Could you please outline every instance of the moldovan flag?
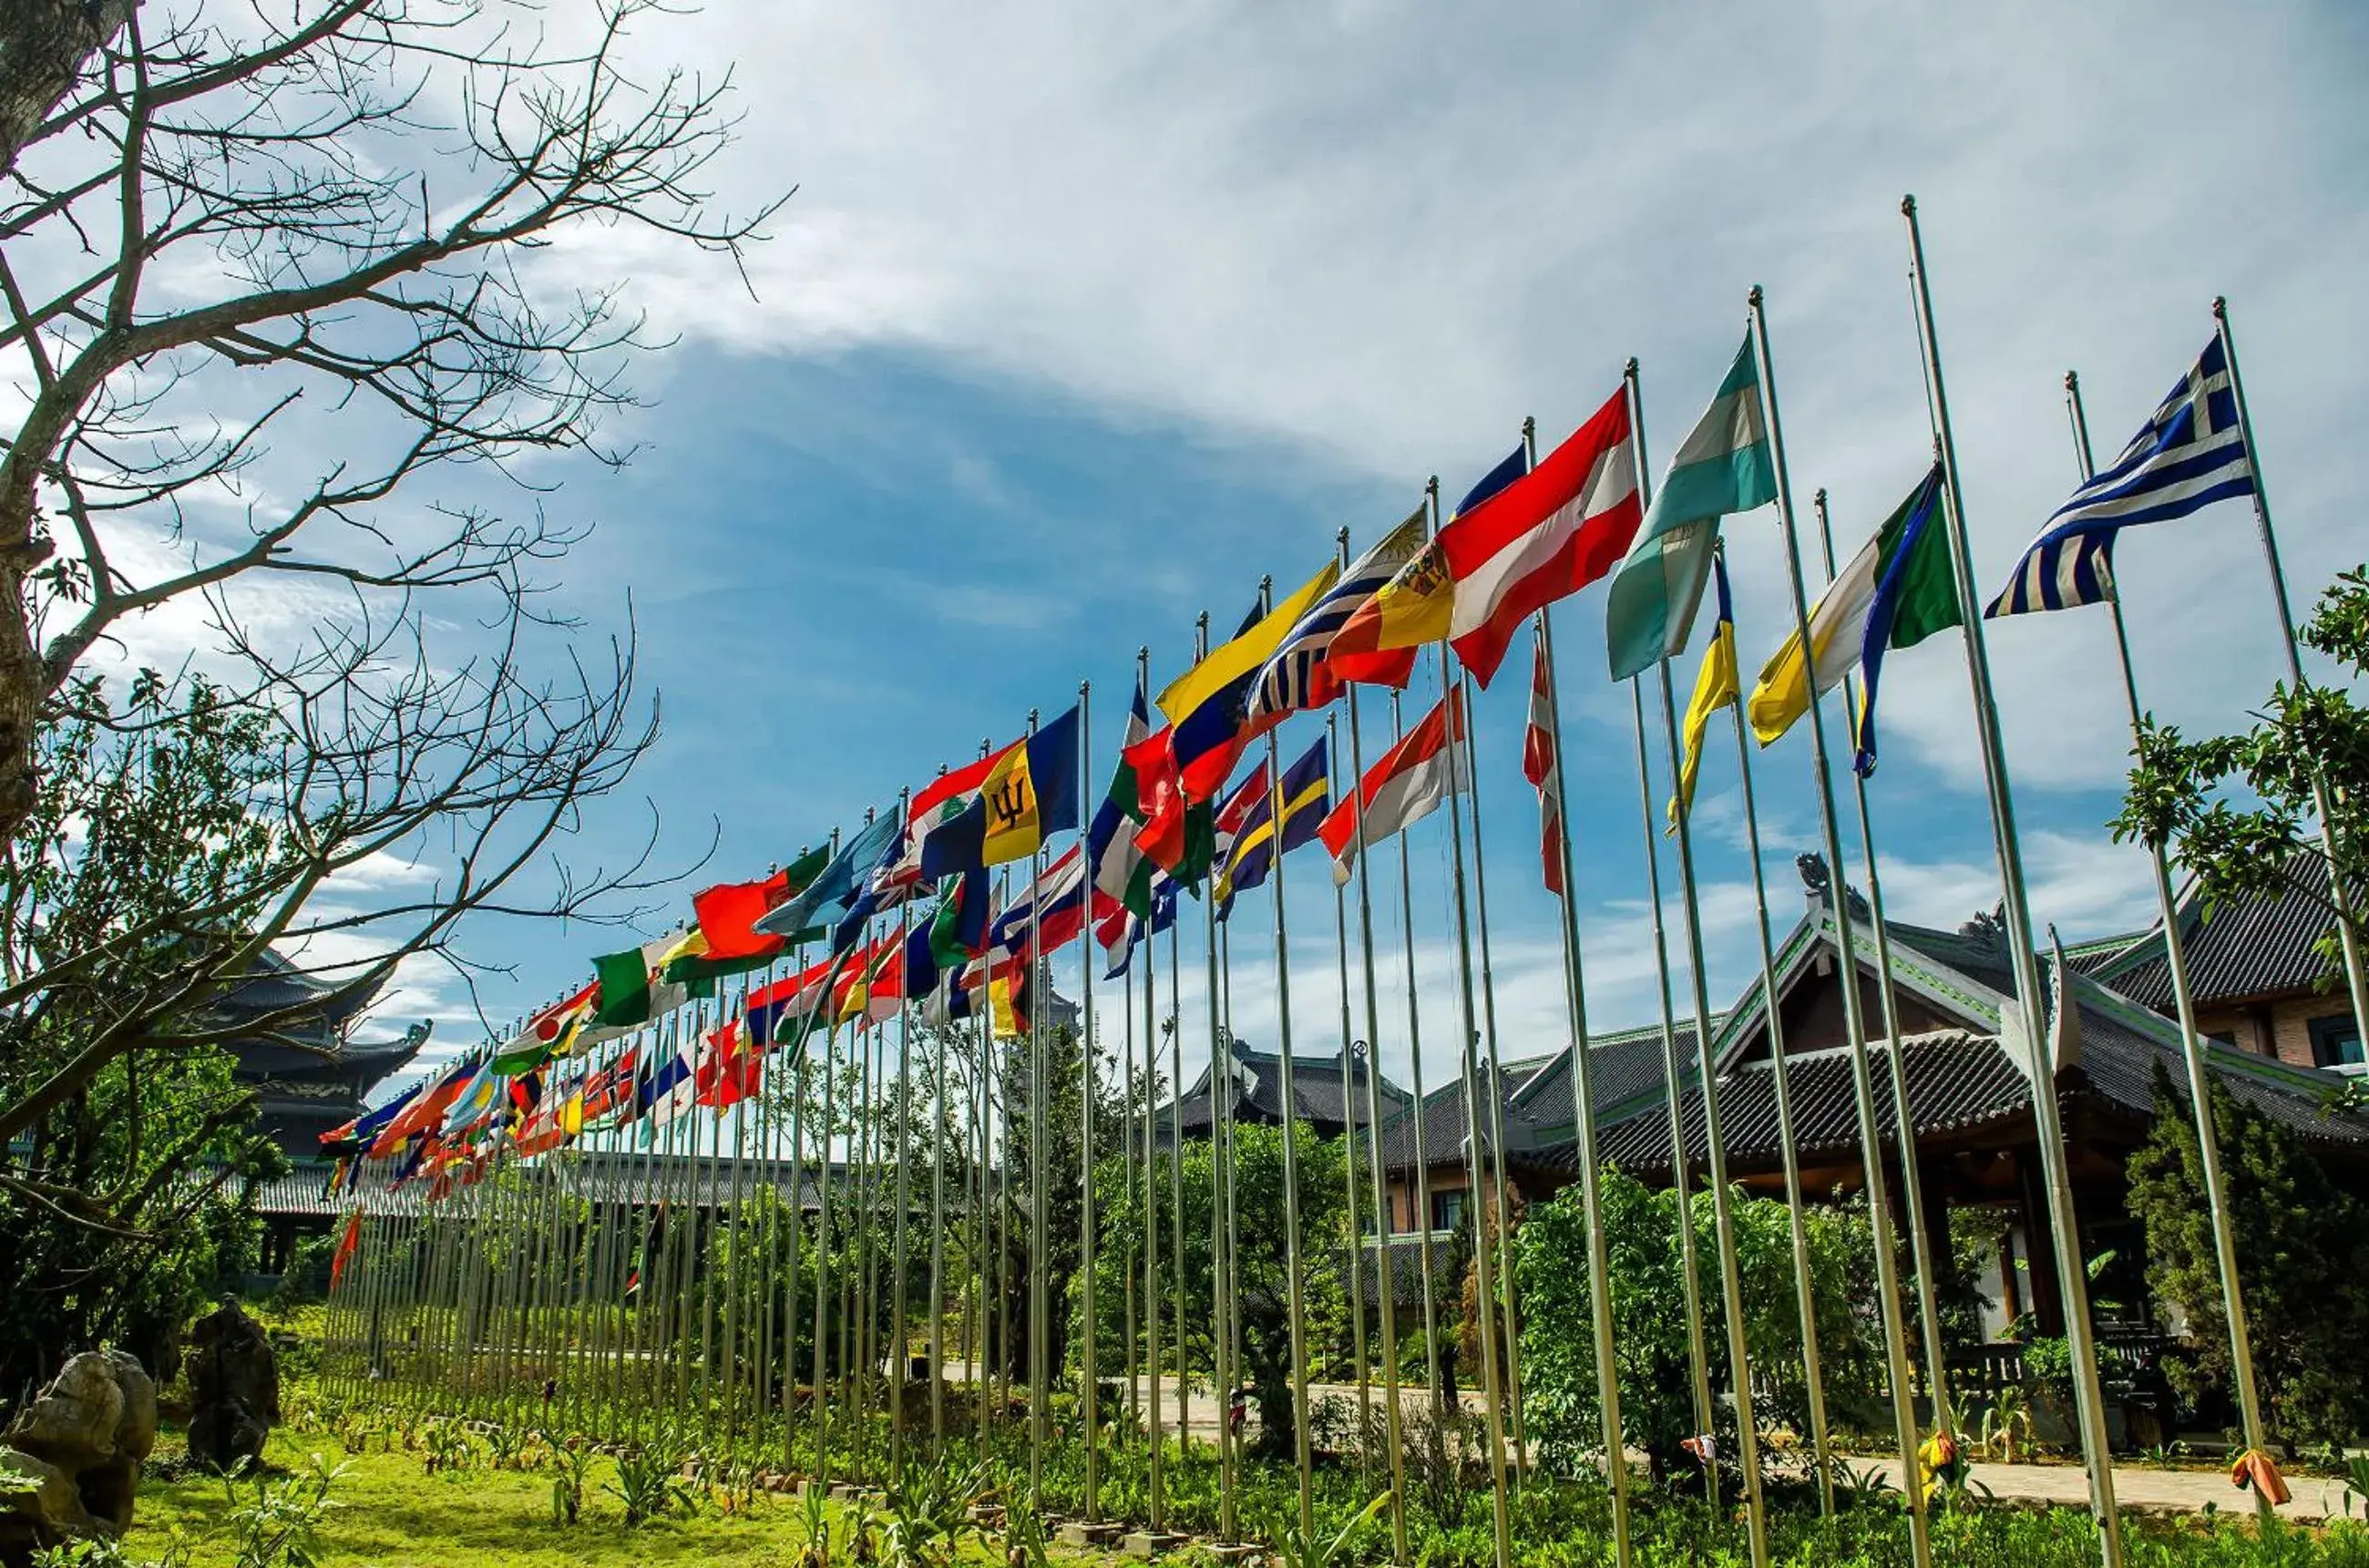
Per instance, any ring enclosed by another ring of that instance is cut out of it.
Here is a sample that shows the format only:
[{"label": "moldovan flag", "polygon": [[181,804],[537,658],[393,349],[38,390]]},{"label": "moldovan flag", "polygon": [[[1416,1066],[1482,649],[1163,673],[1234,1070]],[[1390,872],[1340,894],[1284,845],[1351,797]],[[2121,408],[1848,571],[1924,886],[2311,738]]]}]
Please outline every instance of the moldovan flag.
[{"label": "moldovan flag", "polygon": [[1468,784],[1459,758],[1466,730],[1459,687],[1367,771],[1354,795],[1334,807],[1318,831],[1335,859],[1335,884],[1347,882],[1358,853],[1360,808],[1364,816],[1362,840],[1367,847],[1398,834],[1433,811],[1452,794],[1464,790]]},{"label": "moldovan flag", "polygon": [[[1220,790],[1247,741],[1265,730],[1246,723],[1247,702],[1258,675],[1288,637],[1340,577],[1340,565],[1333,561],[1262,618],[1214,651],[1161,693],[1157,704],[1170,721],[1171,744],[1186,801],[1207,800]],[[1280,713],[1263,724],[1281,721]]]},{"label": "moldovan flag", "polygon": [[1556,746],[1551,671],[1543,641],[1535,644],[1533,679],[1524,739],[1523,770],[1538,793],[1544,886],[1559,898],[1563,892],[1559,757]]}]

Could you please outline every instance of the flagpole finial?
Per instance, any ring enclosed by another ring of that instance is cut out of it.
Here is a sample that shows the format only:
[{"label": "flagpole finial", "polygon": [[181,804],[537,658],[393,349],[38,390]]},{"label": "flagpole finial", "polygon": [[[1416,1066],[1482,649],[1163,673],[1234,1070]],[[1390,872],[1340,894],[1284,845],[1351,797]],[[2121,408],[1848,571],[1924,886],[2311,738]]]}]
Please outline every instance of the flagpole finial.
[{"label": "flagpole finial", "polygon": [[2216,322],[2226,324],[2227,313],[2226,295],[2216,294],[2212,303],[2211,311]]},{"label": "flagpole finial", "polygon": [[1426,496],[1435,498],[1439,495],[1439,481],[1436,475],[1433,475],[1426,480],[1425,490]]},{"label": "flagpole finial", "polygon": [[1090,687],[1090,680],[1082,679],[1078,689],[1080,696],[1083,698],[1089,694]]},{"label": "flagpole finial", "polygon": [[1747,307],[1757,310],[1763,307],[1765,297],[1762,286],[1757,283],[1750,287],[1747,295]]},{"label": "flagpole finial", "polygon": [[1196,629],[1206,633],[1209,621],[1209,612],[1203,609],[1197,615],[1196,620]]},{"label": "flagpole finial", "polygon": [[1904,195],[1900,206],[1900,210],[1904,216],[1913,220],[1917,216],[1917,200],[1913,193]]},{"label": "flagpole finial", "polygon": [[1347,525],[1344,525],[1336,531],[1336,544],[1345,548],[1349,543],[1351,532]]},{"label": "flagpole finial", "polygon": [[1827,501],[1827,491],[1823,486],[1815,490],[1814,497],[1814,505],[1822,509],[1825,508]]},{"label": "flagpole finial", "polygon": [[[1536,421],[1534,416],[1525,415],[1522,423],[1522,435],[1526,443],[1534,439],[1536,431]],[[1633,371],[1635,361],[1633,357],[1630,360],[1630,367]]]},{"label": "flagpole finial", "polygon": [[2078,377],[2077,371],[2069,369],[2065,373],[2064,383],[2065,388],[2068,394],[2078,392]]}]

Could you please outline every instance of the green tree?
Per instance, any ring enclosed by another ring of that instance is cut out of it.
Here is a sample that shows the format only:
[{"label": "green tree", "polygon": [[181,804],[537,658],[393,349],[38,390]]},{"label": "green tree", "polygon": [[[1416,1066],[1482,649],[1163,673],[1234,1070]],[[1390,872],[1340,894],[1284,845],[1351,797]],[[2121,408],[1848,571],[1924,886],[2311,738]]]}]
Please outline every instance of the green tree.
[{"label": "green tree", "polygon": [[2321,853],[2317,821],[2325,805],[2343,887],[2355,890],[2356,932],[2358,890],[2369,885],[2369,716],[2351,692],[2369,677],[2369,567],[2357,567],[2338,576],[2297,634],[2302,643],[2335,663],[2339,679],[2296,686],[2277,682],[2257,722],[2240,734],[2189,741],[2176,727],[2144,720],[2122,812],[2112,822],[2115,837],[2171,849],[2200,884],[2208,910],[2226,901],[2298,895],[2318,898],[2327,924],[2319,944],[2332,981],[2340,967],[2339,908],[2315,878],[2298,882],[2288,868],[2298,851]]},{"label": "green tree", "polygon": [[[1253,1387],[1260,1415],[1259,1453],[1288,1461],[1296,1452],[1288,1288],[1287,1227],[1282,1128],[1242,1122],[1234,1127],[1232,1182],[1239,1247],[1232,1300],[1242,1317],[1243,1372]],[[1303,1320],[1311,1363],[1345,1327],[1348,1232],[1344,1146],[1302,1123],[1295,1131],[1302,1262]],[[1108,1368],[1123,1364],[1123,1237],[1146,1226],[1139,1195],[1128,1195],[1120,1161],[1112,1157],[1097,1169],[1097,1205],[1103,1219],[1097,1253],[1098,1354]],[[1184,1144],[1184,1274],[1196,1359],[1207,1365],[1214,1286],[1211,1253],[1212,1152],[1206,1139]],[[1166,1226],[1167,1202],[1164,1154],[1159,1211]],[[1171,1264],[1162,1246],[1163,1288]],[[1163,1352],[1173,1355],[1163,1324]]]},{"label": "green tree", "polygon": [[[1681,1442],[1695,1431],[1677,1198],[1608,1167],[1599,1190],[1608,1257],[1624,1440],[1646,1452],[1660,1477],[1682,1466]],[[1585,1218],[1576,1185],[1531,1208],[1516,1236],[1526,1407],[1530,1434],[1549,1466],[1571,1471],[1602,1448]],[[1738,1257],[1761,1420],[1806,1423],[1802,1357],[1787,1209],[1780,1201],[1748,1198],[1740,1190],[1733,1196]],[[1865,1304],[1872,1299],[1872,1247],[1862,1207],[1841,1205],[1814,1208],[1807,1217],[1822,1366],[1829,1402],[1840,1407],[1876,1397],[1881,1342]],[[1700,1258],[1715,1256],[1711,1195],[1697,1193],[1691,1216]],[[1714,1280],[1704,1293],[1707,1344],[1724,1345],[1723,1309]],[[1724,1354],[1714,1353],[1714,1391],[1725,1382]]]},{"label": "green tree", "polygon": [[[2210,1097],[2258,1380],[2272,1430],[2283,1442],[2353,1441],[2369,1429],[2369,1381],[2360,1371],[2360,1348],[2369,1338],[2369,1204],[2354,1187],[2338,1182],[2296,1134],[2214,1084]],[[2166,1361],[2174,1386],[2190,1401],[2230,1386],[2227,1329],[2194,1123],[2185,1100],[2157,1068],[2155,1129],[2128,1164],[2130,1209],[2146,1230],[2147,1286],[2186,1319],[2181,1348]]]}]

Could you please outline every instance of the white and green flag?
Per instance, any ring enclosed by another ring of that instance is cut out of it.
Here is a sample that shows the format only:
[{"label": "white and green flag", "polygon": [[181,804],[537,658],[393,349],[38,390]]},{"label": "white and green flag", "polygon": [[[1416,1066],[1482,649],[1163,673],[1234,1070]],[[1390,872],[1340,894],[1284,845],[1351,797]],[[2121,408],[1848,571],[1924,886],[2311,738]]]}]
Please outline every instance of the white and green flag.
[{"label": "white and green flag", "polygon": [[1708,408],[1675,453],[1636,538],[1609,590],[1607,634],[1611,674],[1616,681],[1627,679],[1685,649],[1700,597],[1709,576],[1721,517],[1765,505],[1776,498],[1774,469],[1751,338],[1747,336]]}]

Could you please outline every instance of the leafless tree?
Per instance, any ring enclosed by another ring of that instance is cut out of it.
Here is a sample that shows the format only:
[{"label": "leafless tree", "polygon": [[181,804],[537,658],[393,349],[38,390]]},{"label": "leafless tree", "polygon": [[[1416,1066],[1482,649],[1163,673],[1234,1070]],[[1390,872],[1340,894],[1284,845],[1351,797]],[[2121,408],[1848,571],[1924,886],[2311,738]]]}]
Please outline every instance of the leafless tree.
[{"label": "leafless tree", "polygon": [[[518,587],[576,538],[536,510],[516,523],[475,506],[395,507],[398,491],[428,473],[489,464],[531,484],[521,459],[563,450],[623,460],[601,437],[601,416],[630,401],[624,372],[645,337],[612,289],[563,290],[532,272],[536,252],[580,234],[635,229],[736,257],[780,203],[738,216],[719,213],[699,182],[732,133],[725,86],[670,71],[638,84],[623,66],[628,29],[659,0],[599,0],[580,48],[524,28],[534,13],[468,0],[255,0],[251,6],[13,1],[0,14],[0,347],[23,409],[0,457],[0,836],[32,810],[40,706],[125,618],[238,579],[342,580],[374,588]],[[86,41],[63,86],[56,63]],[[161,544],[172,566],[143,572]],[[235,529],[206,525],[242,509]]]}]

